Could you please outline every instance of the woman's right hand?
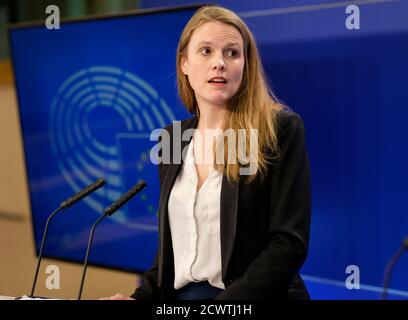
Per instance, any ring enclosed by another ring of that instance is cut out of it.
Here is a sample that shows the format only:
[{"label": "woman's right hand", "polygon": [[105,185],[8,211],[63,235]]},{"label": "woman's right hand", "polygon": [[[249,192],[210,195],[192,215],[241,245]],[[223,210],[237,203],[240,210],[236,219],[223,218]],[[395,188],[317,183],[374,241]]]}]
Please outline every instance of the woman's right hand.
[{"label": "woman's right hand", "polygon": [[128,296],[122,295],[124,294],[117,293],[117,294],[113,296],[100,298],[99,300],[136,300]]}]

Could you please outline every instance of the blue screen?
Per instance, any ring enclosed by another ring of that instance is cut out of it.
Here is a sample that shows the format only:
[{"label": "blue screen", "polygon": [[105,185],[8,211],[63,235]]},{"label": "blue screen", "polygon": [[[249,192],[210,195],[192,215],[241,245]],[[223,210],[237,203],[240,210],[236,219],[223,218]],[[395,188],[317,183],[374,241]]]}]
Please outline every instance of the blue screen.
[{"label": "blue screen", "polygon": [[150,160],[150,151],[157,141],[150,141],[150,131],[188,117],[188,113],[181,105],[177,96],[175,70],[175,56],[179,37],[185,25],[196,9],[190,8],[61,23],[60,29],[47,30],[44,25],[10,29],[10,37],[23,136],[36,248],[38,253],[46,220],[51,212],[65,199],[101,177],[105,178],[107,183],[104,187],[61,213],[51,222],[45,249],[45,256],[76,262],[83,262],[91,225],[98,219],[104,209],[140,180],[147,181],[147,187],[125,206],[97,227],[89,262],[94,265],[139,272],[146,270],[151,266],[157,247],[157,218],[159,194],[158,168]]}]

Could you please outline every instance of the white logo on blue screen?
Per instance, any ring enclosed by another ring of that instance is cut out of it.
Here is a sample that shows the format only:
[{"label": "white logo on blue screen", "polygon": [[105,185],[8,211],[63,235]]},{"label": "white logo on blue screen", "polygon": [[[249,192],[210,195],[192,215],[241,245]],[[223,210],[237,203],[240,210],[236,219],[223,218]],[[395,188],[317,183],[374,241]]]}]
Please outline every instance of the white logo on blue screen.
[{"label": "white logo on blue screen", "polygon": [[[161,128],[172,122],[175,117],[167,103],[161,98],[156,90],[144,80],[132,73],[115,67],[105,66],[94,66],[79,71],[72,75],[62,84],[53,100],[50,115],[50,128],[51,146],[61,173],[73,192],[77,192],[101,177],[106,179],[106,185],[83,200],[96,213],[101,214],[106,207],[119,198],[125,190],[124,186],[123,167],[127,165],[122,162],[123,151],[118,142],[118,137],[137,139],[139,145],[149,141],[151,131],[157,128]],[[143,173],[143,161],[148,161],[150,155],[147,150],[140,155],[136,155],[139,162],[134,164],[139,171]],[[124,222],[128,220],[122,208],[111,217],[120,222]],[[145,224],[145,228],[139,224],[134,227],[158,230],[156,226]],[[143,194],[140,201],[149,201]]]}]

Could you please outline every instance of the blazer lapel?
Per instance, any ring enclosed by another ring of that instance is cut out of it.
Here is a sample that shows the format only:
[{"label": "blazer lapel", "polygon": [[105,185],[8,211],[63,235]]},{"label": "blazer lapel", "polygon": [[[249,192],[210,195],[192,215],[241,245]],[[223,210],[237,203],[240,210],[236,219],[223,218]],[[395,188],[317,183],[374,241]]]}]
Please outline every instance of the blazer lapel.
[{"label": "blazer lapel", "polygon": [[230,183],[225,175],[223,177],[221,191],[220,218],[220,234],[221,246],[222,268],[222,279],[224,279],[226,275],[227,268],[231,257],[234,245],[236,229],[237,213],[238,205],[239,183]]},{"label": "blazer lapel", "polygon": [[162,193],[160,200],[159,227],[159,257],[158,280],[158,286],[162,286],[163,278],[163,272],[166,262],[169,258],[173,256],[172,249],[170,226],[168,216],[168,201],[171,189],[178,174],[181,168],[181,164],[171,164],[168,169],[165,177],[164,177]]}]

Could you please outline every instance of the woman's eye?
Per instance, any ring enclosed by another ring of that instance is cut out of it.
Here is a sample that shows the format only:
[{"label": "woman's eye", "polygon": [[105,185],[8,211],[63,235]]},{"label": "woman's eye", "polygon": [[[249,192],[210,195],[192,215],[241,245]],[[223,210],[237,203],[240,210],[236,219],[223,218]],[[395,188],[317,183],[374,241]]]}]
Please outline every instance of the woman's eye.
[{"label": "woman's eye", "polygon": [[231,57],[236,57],[237,55],[237,51],[235,50],[228,50],[227,53],[228,56]]},{"label": "woman's eye", "polygon": [[200,53],[204,55],[208,55],[210,53],[210,49],[208,48],[202,48],[200,51]]}]

